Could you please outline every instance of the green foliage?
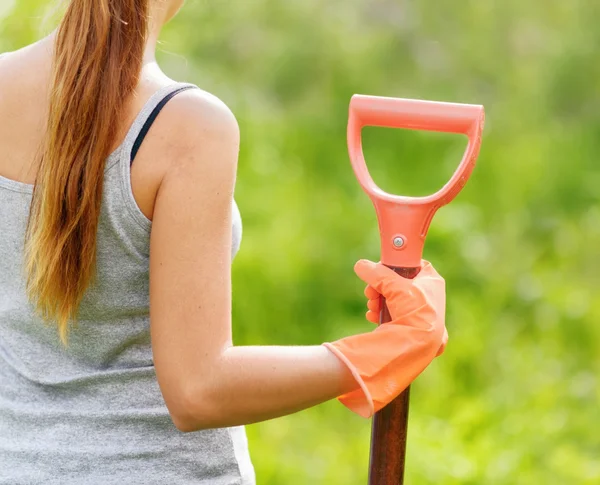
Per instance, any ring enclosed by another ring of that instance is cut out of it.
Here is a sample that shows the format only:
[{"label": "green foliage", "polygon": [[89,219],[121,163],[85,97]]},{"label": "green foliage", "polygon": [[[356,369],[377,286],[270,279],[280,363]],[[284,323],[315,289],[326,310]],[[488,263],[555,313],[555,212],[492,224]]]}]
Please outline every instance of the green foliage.
[{"label": "green foliage", "polygon": [[[316,344],[370,328],[363,318],[362,285],[351,270],[357,258],[378,259],[379,245],[374,210],[354,179],[348,160],[345,141],[348,101],[356,93],[485,104],[488,115],[480,159],[469,184],[453,204],[438,213],[431,228],[425,255],[447,279],[449,343],[447,351],[413,385],[406,481],[412,484],[600,484],[599,388],[600,322],[600,169],[595,157],[600,148],[600,64],[597,60],[599,3],[582,0],[491,1],[309,0],[298,1],[262,0],[219,2],[192,0],[164,32],[159,61],[172,77],[193,82],[222,98],[235,111],[241,126],[242,142],[237,195],[245,226],[244,243],[234,265],[234,327],[237,344]],[[260,484],[365,484],[367,475],[369,424],[334,401],[299,414],[248,427],[251,449]],[[464,143],[462,139],[388,130],[367,130],[364,147],[376,180],[386,189],[419,196],[439,188],[458,163]],[[13,50],[45,33],[46,3],[41,0],[4,1],[0,10],[0,49]]]}]

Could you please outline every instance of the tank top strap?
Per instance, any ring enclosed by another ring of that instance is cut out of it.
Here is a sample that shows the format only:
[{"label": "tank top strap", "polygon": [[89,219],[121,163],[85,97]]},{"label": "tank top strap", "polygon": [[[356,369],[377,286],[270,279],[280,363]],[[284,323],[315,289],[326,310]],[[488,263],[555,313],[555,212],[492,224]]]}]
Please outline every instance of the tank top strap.
[{"label": "tank top strap", "polygon": [[134,162],[135,157],[151,127],[161,111],[168,102],[172,98],[179,93],[191,89],[199,89],[196,85],[188,83],[175,83],[163,87],[158,90],[150,97],[136,117],[129,130],[125,138],[121,147],[121,157],[127,159],[130,165]]}]

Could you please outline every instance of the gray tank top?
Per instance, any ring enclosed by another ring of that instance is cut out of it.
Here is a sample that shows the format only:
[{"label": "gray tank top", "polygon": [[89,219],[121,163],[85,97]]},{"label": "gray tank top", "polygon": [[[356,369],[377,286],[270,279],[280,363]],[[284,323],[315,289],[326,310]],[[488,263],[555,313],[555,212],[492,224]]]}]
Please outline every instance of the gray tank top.
[{"label": "gray tank top", "polygon": [[[162,88],[152,96],[138,116],[123,143],[106,161],[104,188],[98,232],[97,263],[97,283],[86,292],[79,313],[79,326],[71,330],[69,346],[66,350],[60,342],[55,326],[48,326],[37,318],[26,296],[23,269],[23,242],[33,186],[0,177],[0,485],[187,485],[198,484],[231,485],[253,485],[255,481],[244,428],[239,427],[182,433],[173,425],[157,382],[151,347],[149,320],[149,242],[151,223],[139,209],[132,194],[130,178],[130,158],[138,137],[151,122],[162,101],[187,84],[177,84]],[[233,200],[233,253],[238,251],[241,235],[241,219]]]}]

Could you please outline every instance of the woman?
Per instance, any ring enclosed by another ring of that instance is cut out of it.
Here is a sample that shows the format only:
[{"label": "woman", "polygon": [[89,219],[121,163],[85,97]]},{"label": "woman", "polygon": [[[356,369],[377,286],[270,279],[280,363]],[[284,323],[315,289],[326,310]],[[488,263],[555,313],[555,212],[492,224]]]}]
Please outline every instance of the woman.
[{"label": "woman", "polygon": [[180,9],[183,0],[71,0],[59,28],[44,40],[0,57],[0,484],[255,484],[243,425],[292,413],[336,397],[353,411],[367,418],[391,401],[445,348],[444,281],[427,262],[415,281],[404,280],[382,265],[360,260],[354,270],[367,284],[368,318],[376,323],[381,293],[388,301],[393,321],[372,331],[315,347],[234,347],[231,340],[230,263],[240,244],[241,221],[233,197],[239,142],[237,121],[221,101],[193,85],[174,82],[160,71],[153,54],[161,27]]}]

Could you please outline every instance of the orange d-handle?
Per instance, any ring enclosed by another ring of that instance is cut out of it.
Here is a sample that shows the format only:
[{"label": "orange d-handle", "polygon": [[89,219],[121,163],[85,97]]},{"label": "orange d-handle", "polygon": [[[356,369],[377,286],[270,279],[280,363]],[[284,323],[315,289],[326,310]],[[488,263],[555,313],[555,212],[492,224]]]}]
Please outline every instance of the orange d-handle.
[{"label": "orange d-handle", "polygon": [[[381,262],[392,268],[403,277],[414,278],[419,272],[426,234],[434,214],[442,206],[452,201],[464,186],[474,167],[479,151],[484,123],[484,106],[418,100],[355,95],[350,102],[348,130],[348,143],[351,162],[359,182],[374,204],[378,220],[381,239]],[[386,193],[375,184],[368,171],[363,154],[361,131],[364,126],[374,126],[445,132],[463,134],[468,137],[468,143],[462,161],[449,181],[435,194],[424,197],[405,197]],[[404,471],[410,388],[407,388],[401,395],[374,416],[372,427],[369,478],[369,485],[402,485],[404,481]],[[384,323],[392,320],[384,300],[379,322]]]},{"label": "orange d-handle", "polygon": [[[350,159],[359,182],[374,204],[377,213],[381,238],[381,263],[394,267],[420,267],[425,239],[432,217],[439,208],[452,200],[464,186],[474,167],[479,151],[484,121],[484,106],[407,99],[354,95],[351,100],[347,135]],[[363,126],[375,126],[465,134],[468,138],[468,143],[462,160],[452,177],[439,191],[432,195],[424,197],[405,197],[386,193],[375,184],[368,171],[363,154],[361,133]]]}]

